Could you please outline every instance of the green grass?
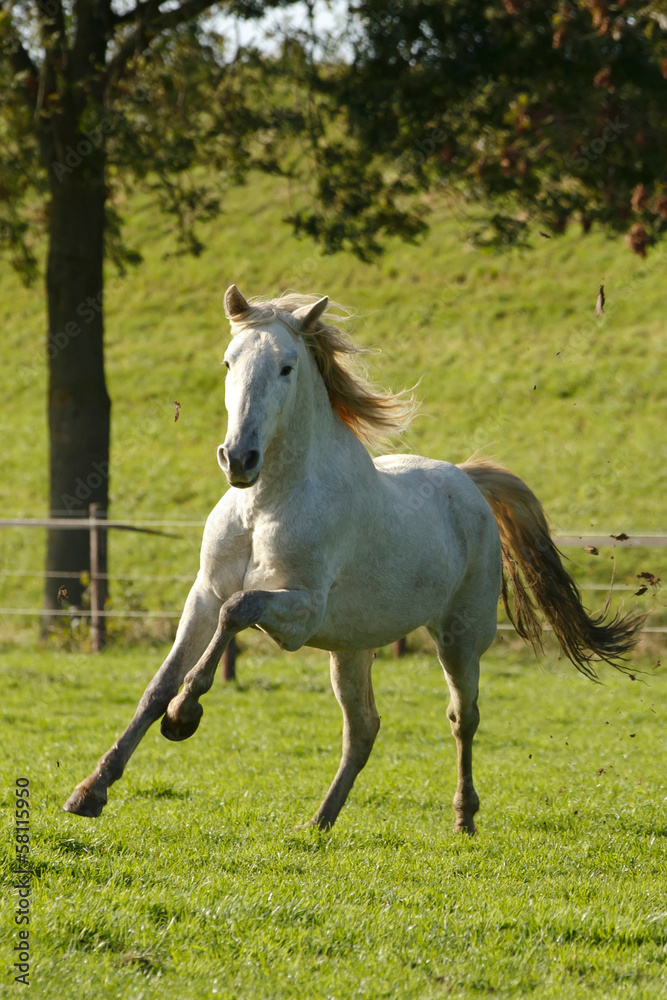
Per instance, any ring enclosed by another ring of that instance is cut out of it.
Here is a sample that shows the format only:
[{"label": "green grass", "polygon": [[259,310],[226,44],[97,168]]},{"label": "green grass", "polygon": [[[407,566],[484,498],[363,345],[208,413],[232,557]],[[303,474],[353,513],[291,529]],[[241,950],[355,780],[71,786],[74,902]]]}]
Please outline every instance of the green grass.
[{"label": "green grass", "polygon": [[[610,533],[665,530],[664,497],[667,490],[667,447],[665,440],[664,250],[656,249],[643,261],[600,233],[583,236],[575,225],[563,238],[546,240],[534,234],[535,249],[497,256],[473,251],[462,238],[467,222],[463,207],[433,200],[432,231],[417,248],[393,243],[379,264],[362,264],[347,255],[325,257],[310,243],[293,238],[281,220],[289,210],[291,194],[284,180],[260,177],[229,195],[224,216],[201,233],[208,248],[200,259],[173,257],[173,243],[149,196],[137,197],[127,207],[129,243],[143,251],[145,262],[122,280],[109,273],[106,293],[108,382],[113,402],[111,512],[115,518],[157,517],[204,518],[225,487],[214,453],[226,427],[220,361],[229,334],[222,307],[223,290],[234,280],[246,294],[276,294],[286,288],[322,292],[359,310],[355,338],[383,352],[370,360],[374,376],[395,389],[416,383],[423,408],[407,438],[406,449],[459,462],[481,449],[520,474],[541,498],[556,529]],[[0,314],[4,331],[0,351],[0,428],[4,452],[0,499],[4,514],[44,515],[47,501],[46,368],[43,352],[45,322],[42,286],[26,292],[7,269],[0,274]],[[111,542],[112,608],[179,611],[197,567],[199,531],[184,528],[183,539],[167,540],[116,533]],[[0,606],[39,607],[44,538],[42,531],[0,532]],[[666,576],[665,552],[636,550],[620,555],[615,582],[631,587],[640,571]],[[575,569],[580,579],[609,583],[609,549],[596,559],[579,552]],[[608,295],[605,316],[597,319],[593,310],[600,281]],[[20,629],[15,618],[1,621],[0,634],[15,639]],[[185,577],[180,581],[126,579],[166,574]],[[663,616],[665,605],[648,594],[642,599]],[[174,423],[174,399],[181,403],[180,420]],[[138,627],[124,625],[127,634],[139,635]],[[153,630],[168,639],[171,628]]]},{"label": "green grass", "polygon": [[[660,998],[667,988],[667,822],[664,725],[665,679],[646,658],[641,683],[608,671],[598,687],[548,656],[542,670],[506,641],[495,648],[484,667],[474,770],[482,804],[476,838],[451,834],[456,755],[445,714],[448,693],[435,658],[416,654],[399,662],[380,656],[373,670],[382,726],[376,747],[332,833],[294,830],[315,809],[337,767],[341,723],[322,654],[277,655],[262,641],[244,662],[241,686],[216,684],[206,699],[203,723],[192,741],[173,745],[150,729],[98,821],[62,813],[61,804],[123,727],[165,650],[115,649],[99,657],[18,650],[4,655],[0,675],[3,691],[1,789],[4,855],[12,862],[12,800],[16,776],[29,777],[32,797],[32,964],[30,995],[41,998],[160,1000],[166,997],[247,1000],[334,998],[582,998]],[[13,893],[6,887],[1,994],[10,996]]]}]

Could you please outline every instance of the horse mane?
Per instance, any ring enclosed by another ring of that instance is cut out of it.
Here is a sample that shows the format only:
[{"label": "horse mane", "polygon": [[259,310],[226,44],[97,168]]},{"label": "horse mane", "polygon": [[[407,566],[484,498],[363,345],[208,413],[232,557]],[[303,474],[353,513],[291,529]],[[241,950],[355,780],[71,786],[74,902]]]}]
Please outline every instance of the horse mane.
[{"label": "horse mane", "polygon": [[[298,308],[318,302],[318,296],[289,292],[276,299],[253,298],[249,301],[250,309],[232,323],[232,331],[249,326],[255,326],[276,320],[283,322],[293,334],[301,339],[312,354],[324,383],[333,410],[355,435],[371,445],[377,445],[388,437],[402,434],[407,428],[417,408],[412,392],[406,390],[395,393],[380,388],[367,378],[360,356],[372,352],[355,344],[348,335],[335,324],[350,317],[339,303],[331,302],[327,311],[308,329],[304,330],[293,314]],[[330,311],[332,307],[343,312],[342,317]]]}]

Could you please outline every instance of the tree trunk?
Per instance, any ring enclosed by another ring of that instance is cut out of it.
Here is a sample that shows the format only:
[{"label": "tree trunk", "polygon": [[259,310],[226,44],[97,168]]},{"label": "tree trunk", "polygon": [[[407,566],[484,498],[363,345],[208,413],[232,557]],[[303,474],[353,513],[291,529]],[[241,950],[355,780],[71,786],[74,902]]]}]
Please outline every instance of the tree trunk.
[{"label": "tree trunk", "polygon": [[[54,17],[41,25],[45,51],[42,78],[43,91],[36,117],[43,163],[48,173],[50,192],[49,244],[46,283],[48,310],[47,354],[49,367],[48,414],[50,465],[50,516],[84,518],[91,502],[97,503],[100,517],[105,517],[108,506],[110,407],[104,372],[103,277],[105,214],[105,177],[104,78],[99,69],[105,65],[108,3],[85,0],[75,3],[75,31],[68,36],[62,6],[54,4]],[[83,589],[80,574],[90,571],[90,544],[87,530],[48,530],[44,602],[45,609],[57,608],[59,587],[66,588],[68,602],[80,607]],[[100,572],[106,573],[106,532],[99,532]],[[44,615],[42,632],[50,620]]]},{"label": "tree trunk", "polygon": [[[51,205],[47,277],[48,319],[47,357],[49,362],[48,417],[50,449],[50,515],[60,517],[87,517],[90,502],[98,503],[103,517],[108,508],[110,403],[105,382],[103,332],[103,277],[105,198],[103,151],[74,130],[75,144],[55,145],[60,158],[49,165],[52,198]],[[83,588],[79,575],[90,570],[88,531],[50,529],[48,533],[44,603],[45,608],[58,608],[58,587],[65,586],[69,602],[80,606]],[[101,532],[101,571],[106,573],[106,532]]]}]

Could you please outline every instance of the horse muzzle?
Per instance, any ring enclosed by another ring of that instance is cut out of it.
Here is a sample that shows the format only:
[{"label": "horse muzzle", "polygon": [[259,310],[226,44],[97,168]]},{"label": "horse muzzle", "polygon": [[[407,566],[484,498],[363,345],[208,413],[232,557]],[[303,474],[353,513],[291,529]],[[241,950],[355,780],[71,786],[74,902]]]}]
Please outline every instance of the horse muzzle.
[{"label": "horse muzzle", "polygon": [[227,476],[230,485],[239,488],[248,488],[255,484],[259,476],[262,465],[262,454],[257,448],[249,449],[235,448],[224,444],[219,446],[217,451],[218,463]]}]

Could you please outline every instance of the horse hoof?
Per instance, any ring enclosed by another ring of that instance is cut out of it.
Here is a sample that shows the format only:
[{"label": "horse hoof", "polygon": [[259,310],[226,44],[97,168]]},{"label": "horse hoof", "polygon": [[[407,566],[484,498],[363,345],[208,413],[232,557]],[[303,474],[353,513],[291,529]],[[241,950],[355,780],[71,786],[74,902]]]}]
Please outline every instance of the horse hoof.
[{"label": "horse hoof", "polygon": [[96,791],[87,787],[83,783],[77,787],[63,806],[63,810],[84,817],[95,818],[99,817],[107,801],[106,791]]},{"label": "horse hoof", "polygon": [[308,832],[319,828],[318,822],[316,818],[313,818],[305,822],[297,824],[296,826],[292,828],[292,832]]},{"label": "horse hoof", "polygon": [[316,830],[322,832],[327,832],[331,830],[335,822],[335,816],[332,820],[323,815],[315,814],[310,820],[295,827],[295,830],[306,831]]},{"label": "horse hoof", "polygon": [[[190,718],[181,719],[182,712],[178,714],[170,714],[169,708],[161,720],[161,732],[164,737],[172,741],[178,742],[188,739],[196,732],[203,714],[203,707],[196,701],[192,707],[188,707],[188,714]],[[176,713],[182,706],[182,704],[176,707]]]},{"label": "horse hoof", "polygon": [[453,833],[465,833],[471,836],[475,835],[476,831],[476,827],[472,819],[468,821],[464,820],[457,820],[453,829]]}]

